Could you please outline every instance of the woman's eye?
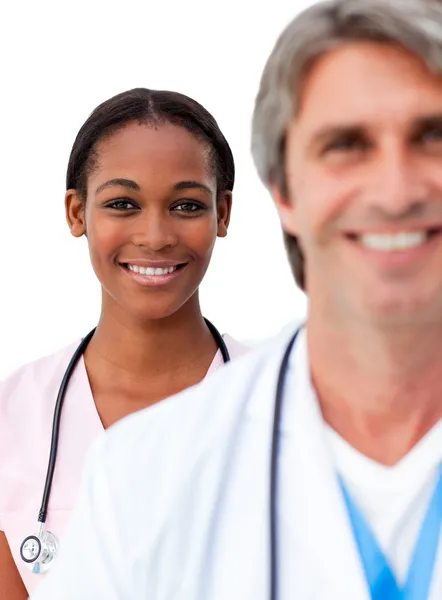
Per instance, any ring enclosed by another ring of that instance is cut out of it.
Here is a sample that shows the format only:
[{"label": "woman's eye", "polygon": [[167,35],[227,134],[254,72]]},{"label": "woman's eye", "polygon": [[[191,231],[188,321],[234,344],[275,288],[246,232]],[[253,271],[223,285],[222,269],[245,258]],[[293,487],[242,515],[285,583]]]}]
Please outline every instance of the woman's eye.
[{"label": "woman's eye", "polygon": [[174,206],[173,209],[175,211],[189,213],[193,213],[202,211],[205,207],[201,204],[193,202],[188,201],[186,202],[182,202]]},{"label": "woman's eye", "polygon": [[121,198],[123,199],[118,199],[111,202],[106,205],[109,208],[121,211],[133,210],[137,208],[137,206],[131,201],[127,199]]}]

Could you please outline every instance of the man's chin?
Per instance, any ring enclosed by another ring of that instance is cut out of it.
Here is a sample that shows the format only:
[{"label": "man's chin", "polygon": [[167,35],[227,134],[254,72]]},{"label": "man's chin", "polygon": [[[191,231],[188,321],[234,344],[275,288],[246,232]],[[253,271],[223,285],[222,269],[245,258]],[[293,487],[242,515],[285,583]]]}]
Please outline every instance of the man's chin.
[{"label": "man's chin", "polygon": [[377,295],[365,298],[361,312],[364,320],[373,324],[388,326],[389,325],[408,326],[423,324],[442,322],[442,293],[436,298],[428,298],[418,291],[414,295],[410,293],[406,296],[393,294]]}]

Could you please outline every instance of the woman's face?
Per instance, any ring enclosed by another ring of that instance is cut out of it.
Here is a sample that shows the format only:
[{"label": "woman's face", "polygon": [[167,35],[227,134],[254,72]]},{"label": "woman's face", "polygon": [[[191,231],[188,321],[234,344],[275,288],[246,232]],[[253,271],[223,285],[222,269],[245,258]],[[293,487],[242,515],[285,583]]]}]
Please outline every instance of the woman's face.
[{"label": "woman's face", "polygon": [[231,193],[227,191],[217,204],[217,188],[216,177],[207,146],[184,128],[169,124],[158,126],[130,123],[121,130],[99,142],[97,149],[97,163],[87,180],[87,197],[85,205],[74,190],[69,190],[66,195],[67,218],[73,235],[80,236],[86,233],[93,268],[102,285],[104,306],[117,306],[133,316],[144,319],[160,319],[175,313],[195,295],[209,264],[216,237],[226,236],[231,206]]}]

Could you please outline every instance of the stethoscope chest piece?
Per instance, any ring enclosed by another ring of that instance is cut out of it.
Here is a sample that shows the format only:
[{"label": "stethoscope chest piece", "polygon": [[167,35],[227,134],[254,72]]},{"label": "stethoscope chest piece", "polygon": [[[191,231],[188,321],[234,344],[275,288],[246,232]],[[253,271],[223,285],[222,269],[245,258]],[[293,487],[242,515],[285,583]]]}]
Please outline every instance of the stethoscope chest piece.
[{"label": "stethoscope chest piece", "polygon": [[55,535],[48,531],[41,530],[37,535],[28,536],[22,543],[20,550],[21,557],[27,566],[33,573],[38,574],[46,572],[52,564],[57,554],[59,546],[59,542]]},{"label": "stethoscope chest piece", "polygon": [[[36,535],[30,535],[23,540],[20,549],[21,558],[29,569],[35,574],[44,573],[50,568],[58,552],[59,542],[55,535],[43,528],[46,518],[54,471],[57,452],[62,405],[64,400],[70,379],[78,362],[88,345],[95,331],[95,328],[83,339],[72,356],[61,382],[54,411],[54,417],[49,461],[41,507],[39,513]],[[206,323],[216,342],[225,363],[230,361],[229,351],[220,333],[206,318]]]}]

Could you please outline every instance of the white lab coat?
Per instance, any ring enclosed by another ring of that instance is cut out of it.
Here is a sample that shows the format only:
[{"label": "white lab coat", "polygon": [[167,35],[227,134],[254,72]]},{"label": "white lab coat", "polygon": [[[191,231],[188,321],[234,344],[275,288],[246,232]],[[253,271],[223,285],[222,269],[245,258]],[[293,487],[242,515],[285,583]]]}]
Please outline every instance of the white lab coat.
[{"label": "white lab coat", "polygon": [[[197,387],[120,422],[98,441],[92,454],[79,506],[54,569],[33,600],[268,600],[269,567],[269,463],[274,400],[278,371],[287,340],[287,334],[225,367]],[[279,524],[279,600],[366,600],[370,598],[325,438],[321,414],[310,385],[305,336],[302,332],[292,353],[280,433],[279,474],[280,485]],[[442,553],[439,547],[438,563],[429,600],[439,600],[442,596]]]}]

